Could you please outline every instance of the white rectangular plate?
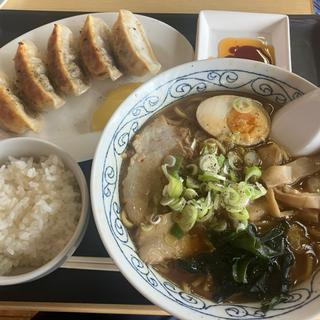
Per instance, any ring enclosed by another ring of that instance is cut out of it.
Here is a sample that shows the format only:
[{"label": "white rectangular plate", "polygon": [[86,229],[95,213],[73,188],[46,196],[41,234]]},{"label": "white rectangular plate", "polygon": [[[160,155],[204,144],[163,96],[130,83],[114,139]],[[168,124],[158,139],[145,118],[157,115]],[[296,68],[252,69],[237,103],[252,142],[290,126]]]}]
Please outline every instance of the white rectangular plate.
[{"label": "white rectangular plate", "polygon": [[273,14],[247,13],[243,12],[221,11],[209,11],[200,11],[198,22],[196,49],[196,59],[199,60],[211,58],[216,58],[218,55],[218,45],[221,40],[228,37],[245,38],[256,38],[260,36],[266,38],[268,44],[273,45],[275,53],[275,59],[276,65],[291,72],[290,34],[289,21],[287,15]]}]

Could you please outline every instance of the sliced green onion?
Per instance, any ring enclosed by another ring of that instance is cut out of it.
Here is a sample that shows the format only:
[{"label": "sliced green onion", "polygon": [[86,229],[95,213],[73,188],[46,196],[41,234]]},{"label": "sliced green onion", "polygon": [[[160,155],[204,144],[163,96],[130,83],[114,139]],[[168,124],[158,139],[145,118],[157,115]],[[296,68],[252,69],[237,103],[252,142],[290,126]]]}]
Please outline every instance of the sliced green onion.
[{"label": "sliced green onion", "polygon": [[176,199],[166,197],[165,195],[161,200],[160,203],[162,206],[168,206],[172,203],[176,201]]},{"label": "sliced green onion", "polygon": [[228,162],[231,168],[235,170],[242,170],[243,166],[243,161],[241,157],[234,151],[229,151],[227,155]]},{"label": "sliced green onion", "polygon": [[253,167],[246,167],[244,170],[245,178],[245,182],[249,181],[252,178],[254,178],[254,180],[258,180],[261,177],[262,173],[260,168],[256,166],[251,166]]},{"label": "sliced green onion", "polygon": [[216,174],[219,172],[220,168],[216,155],[212,154],[206,154],[202,156],[201,155],[199,162],[199,166],[202,171],[210,172]]},{"label": "sliced green onion", "polygon": [[240,194],[237,190],[230,186],[229,186],[224,190],[223,195],[223,199],[225,204],[232,206],[236,206],[239,204],[240,200]]},{"label": "sliced green onion", "polygon": [[173,155],[169,155],[165,158],[164,163],[164,165],[168,166],[166,167],[171,167],[171,168],[175,166],[176,161],[176,157],[173,156]]},{"label": "sliced green onion", "polygon": [[200,199],[197,201],[201,209],[199,210],[198,215],[198,219],[201,219],[208,214],[208,213],[213,207],[213,202],[211,196],[211,192],[208,192],[206,198],[204,199]]},{"label": "sliced green onion", "polygon": [[174,223],[172,227],[170,229],[169,233],[173,236],[178,239],[180,239],[184,236],[184,232],[183,231],[177,223]]},{"label": "sliced green onion", "polygon": [[261,193],[264,195],[268,192],[267,191],[264,187],[263,185],[258,182],[255,183]]},{"label": "sliced green onion", "polygon": [[180,197],[183,191],[183,179],[181,178],[176,178],[172,176],[169,176],[169,182],[166,189],[166,192],[169,197],[172,198],[176,199]]},{"label": "sliced green onion", "polygon": [[241,213],[243,209],[243,207],[239,206],[238,207],[234,207],[226,205],[224,205],[225,209],[229,212],[228,213],[234,214]]},{"label": "sliced green onion", "polygon": [[160,223],[162,219],[162,215],[156,214],[152,214],[149,219],[150,223],[154,225],[158,224]]},{"label": "sliced green onion", "polygon": [[[162,166],[162,170],[168,181],[167,185],[163,188],[161,205],[169,207],[175,213],[174,217],[175,225],[173,229],[181,230],[182,234],[191,230],[197,222],[215,221],[210,223],[218,230],[225,230],[228,226],[232,226],[237,230],[247,228],[249,216],[246,206],[252,201],[266,194],[266,190],[262,185],[257,182],[254,185],[253,181],[259,179],[262,173],[260,169],[257,165],[247,166],[252,163],[258,164],[258,155],[253,151],[246,152],[245,148],[237,147],[228,152],[226,157],[222,154],[218,152],[224,148],[219,141],[212,138],[203,142],[203,147],[197,160],[182,167],[183,158],[172,156],[167,157],[165,162]],[[222,216],[215,217],[215,213],[221,208],[225,209],[233,224],[228,224]],[[245,162],[247,167],[243,169]],[[240,180],[244,177],[244,181]]]},{"label": "sliced green onion", "polygon": [[198,211],[196,207],[190,204],[187,204],[184,208],[181,214],[177,215],[175,219],[175,221],[179,226],[183,232],[187,232],[190,231],[195,224],[197,220],[198,216]]},{"label": "sliced green onion", "polygon": [[225,186],[221,184],[212,182],[208,182],[207,186],[208,186],[209,189],[217,192],[223,192],[225,190]]},{"label": "sliced green onion", "polygon": [[198,166],[195,164],[190,164],[185,167],[190,171],[191,176],[196,176],[198,174],[199,170]]},{"label": "sliced green onion", "polygon": [[219,209],[220,205],[221,198],[219,194],[215,195],[215,197],[213,203],[213,209],[215,210]]},{"label": "sliced green onion", "polygon": [[232,105],[233,108],[240,113],[248,113],[253,110],[254,104],[254,100],[253,100],[249,98],[240,97],[235,99],[234,98]]},{"label": "sliced green onion", "polygon": [[241,221],[247,221],[249,218],[249,214],[247,210],[248,209],[244,209],[240,212],[236,213],[235,212],[231,213],[230,214],[231,217],[236,220]]},{"label": "sliced green onion", "polygon": [[198,221],[203,222],[207,221],[208,220],[213,216],[214,212],[214,202],[212,201],[211,192],[208,192],[206,198],[200,202],[201,209],[199,210],[198,217]]},{"label": "sliced green onion", "polygon": [[251,197],[251,200],[255,200],[263,196],[267,193],[267,191],[263,186],[263,185],[257,182],[256,183],[257,189],[254,189],[254,192]]},{"label": "sliced green onion", "polygon": [[183,198],[179,198],[181,199],[173,199],[175,200],[168,205],[172,210],[176,211],[181,212],[186,204],[186,200]]},{"label": "sliced green onion", "polygon": [[172,210],[181,212],[186,204],[186,200],[183,198],[178,199],[168,198],[164,197],[160,202],[161,205],[164,206],[169,206]]},{"label": "sliced green onion", "polygon": [[[161,167],[164,174],[168,180],[168,184],[164,187],[163,192],[162,191],[163,196],[176,199],[180,197],[183,191],[183,180],[179,175],[179,171],[181,167],[183,158],[179,156],[175,157],[171,155],[170,155],[165,159],[165,163]],[[167,172],[169,167],[171,169],[171,173]]]},{"label": "sliced green onion", "polygon": [[198,221],[202,223],[208,221],[214,214],[214,210],[212,209],[208,211],[202,218],[198,218]]},{"label": "sliced green onion", "polygon": [[212,181],[214,182],[218,182],[219,180],[224,181],[226,180],[226,177],[218,174],[213,174],[215,173],[205,171],[203,174],[198,175],[198,179],[201,181],[206,182]]},{"label": "sliced green onion", "polygon": [[206,193],[210,190],[207,183],[206,182],[202,182],[200,186],[200,189],[201,193]]},{"label": "sliced green onion", "polygon": [[186,188],[188,189],[185,189],[183,193],[183,197],[187,200],[190,200],[195,198],[199,195],[198,194],[195,190],[191,188]]},{"label": "sliced green onion", "polygon": [[[163,172],[168,179],[169,179],[169,176],[173,176],[177,178],[179,177],[178,173],[182,165],[182,160],[184,159],[180,156],[174,156],[170,155],[166,157],[166,158],[163,165],[161,167]],[[172,169],[171,170],[171,173],[168,172],[168,168]]]},{"label": "sliced green onion", "polygon": [[188,176],[187,176],[186,180],[186,184],[187,188],[198,189],[200,188],[200,184],[195,178]]},{"label": "sliced green onion", "polygon": [[232,182],[238,182],[238,178],[235,172],[235,171],[230,169],[229,172],[229,177]]},{"label": "sliced green onion", "polygon": [[221,168],[222,168],[226,159],[224,155],[222,154],[220,154],[217,158],[218,163],[220,167]]},{"label": "sliced green onion", "polygon": [[200,152],[200,155],[211,154],[216,154],[218,150],[218,145],[216,140],[214,139],[208,139],[206,140],[205,140],[203,144],[204,144],[203,147]]},{"label": "sliced green onion", "polygon": [[234,218],[238,220],[238,214],[241,214],[241,221],[246,212],[244,211],[246,207],[253,198],[256,197],[257,193],[261,194],[261,191],[254,186],[243,181],[236,184],[229,184],[221,194],[222,196],[222,200],[221,204],[228,212],[234,214]]},{"label": "sliced green onion", "polygon": [[194,206],[197,210],[201,210],[201,203],[202,199],[199,199],[195,200],[197,199],[193,199],[188,201],[188,205],[190,205]]},{"label": "sliced green onion", "polygon": [[176,172],[177,172],[181,169],[183,160],[183,157],[181,156],[175,156],[176,161],[173,167],[173,171]]},{"label": "sliced green onion", "polygon": [[[204,146],[208,146],[212,148],[211,149],[209,153],[216,153],[219,149],[222,154],[226,154],[226,150],[223,144],[218,140],[214,138],[211,138],[207,139],[203,142]],[[200,152],[201,155],[204,153]]]},{"label": "sliced green onion", "polygon": [[226,176],[228,175],[230,170],[231,170],[229,165],[227,161],[225,161],[223,167],[220,171],[220,173],[222,173]]}]

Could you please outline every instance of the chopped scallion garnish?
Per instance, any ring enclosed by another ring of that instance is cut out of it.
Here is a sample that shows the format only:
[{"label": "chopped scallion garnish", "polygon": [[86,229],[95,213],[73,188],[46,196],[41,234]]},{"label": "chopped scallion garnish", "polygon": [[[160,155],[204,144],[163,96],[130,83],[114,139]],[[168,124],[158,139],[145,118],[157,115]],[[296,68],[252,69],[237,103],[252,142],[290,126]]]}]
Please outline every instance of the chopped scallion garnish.
[{"label": "chopped scallion garnish", "polygon": [[[204,142],[203,147],[197,159],[188,164],[182,157],[172,156],[167,157],[162,167],[163,172],[169,182],[164,188],[162,194],[161,205],[169,207],[175,214],[175,222],[184,233],[190,231],[196,224],[215,219],[215,225],[217,230],[224,230],[227,226],[226,218],[232,222],[228,226],[234,226],[235,229],[244,229],[248,224],[249,214],[246,208],[250,202],[266,194],[266,189],[256,181],[260,178],[262,173],[260,168],[254,165],[249,167],[243,168],[244,161],[243,158],[246,153],[245,148],[237,148],[228,152],[227,157],[220,153],[221,147],[218,147],[218,142],[214,139],[209,139]],[[223,215],[219,214],[215,215],[216,212],[220,212],[223,211]],[[222,219],[220,224],[219,219]]]}]

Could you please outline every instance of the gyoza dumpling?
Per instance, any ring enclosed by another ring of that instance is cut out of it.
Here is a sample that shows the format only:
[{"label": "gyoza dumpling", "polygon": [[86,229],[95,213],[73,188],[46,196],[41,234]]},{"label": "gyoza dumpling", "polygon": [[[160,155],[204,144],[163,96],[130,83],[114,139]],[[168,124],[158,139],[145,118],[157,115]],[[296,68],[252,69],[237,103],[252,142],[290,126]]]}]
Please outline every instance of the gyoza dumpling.
[{"label": "gyoza dumpling", "polygon": [[0,126],[9,131],[16,133],[22,133],[27,130],[30,129],[37,132],[39,131],[41,124],[39,119],[27,114],[22,103],[16,95],[11,91],[5,78],[0,74]]},{"label": "gyoza dumpling", "polygon": [[66,95],[80,95],[86,91],[89,87],[88,82],[77,62],[77,58],[72,31],[64,25],[55,24],[53,31],[48,41],[47,54],[47,62],[50,78],[58,91]]},{"label": "gyoza dumpling", "polygon": [[57,95],[46,74],[46,68],[43,62],[40,58],[36,46],[31,42],[19,42],[18,48],[14,59],[16,72],[17,84],[23,98],[25,100],[29,107],[36,111],[40,112],[47,109],[52,108],[56,109],[62,106],[65,102],[61,97]]},{"label": "gyoza dumpling", "polygon": [[110,37],[111,33],[109,27],[102,19],[95,17],[89,15],[86,19],[85,23],[81,31],[80,42],[80,51],[82,62],[90,75],[96,78],[111,78],[113,81],[119,78],[122,74],[116,66],[112,54],[110,44]]},{"label": "gyoza dumpling", "polygon": [[160,71],[161,66],[154,53],[149,42],[142,25],[132,12],[125,10],[120,10],[117,20],[112,28],[112,47],[117,62],[122,70],[132,75],[141,76],[147,73],[155,74]]}]

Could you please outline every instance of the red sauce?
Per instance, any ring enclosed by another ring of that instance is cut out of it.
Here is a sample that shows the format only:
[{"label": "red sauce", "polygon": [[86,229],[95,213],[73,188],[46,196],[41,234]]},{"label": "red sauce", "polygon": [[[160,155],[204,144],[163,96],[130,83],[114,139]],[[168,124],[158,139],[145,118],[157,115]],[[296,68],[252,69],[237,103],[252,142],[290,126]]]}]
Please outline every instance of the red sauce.
[{"label": "red sauce", "polygon": [[219,57],[231,57],[248,59],[266,63],[269,64],[274,64],[274,51],[272,46],[267,44],[267,42],[263,39],[258,39],[260,38],[255,39],[237,38],[226,38],[221,40],[218,47]]},{"label": "red sauce", "polygon": [[229,49],[230,55],[226,56],[228,57],[232,57],[248,59],[262,62],[270,64],[272,64],[272,60],[271,57],[264,52],[260,48],[252,46],[244,45],[246,46],[238,46],[232,47]]}]

